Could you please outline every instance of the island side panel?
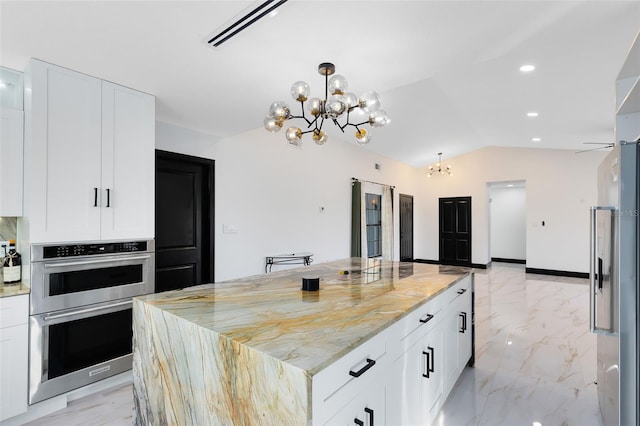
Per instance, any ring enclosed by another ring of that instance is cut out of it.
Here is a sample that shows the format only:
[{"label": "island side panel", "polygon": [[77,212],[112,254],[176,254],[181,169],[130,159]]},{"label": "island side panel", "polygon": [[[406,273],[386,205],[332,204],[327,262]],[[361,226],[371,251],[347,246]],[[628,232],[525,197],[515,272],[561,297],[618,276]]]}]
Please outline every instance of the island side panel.
[{"label": "island side panel", "polygon": [[133,331],[134,425],[166,425],[170,424],[191,425],[217,424],[222,425],[302,425],[311,423],[311,380],[303,370],[293,367],[274,358],[240,344],[139,300],[134,300],[133,315]]}]

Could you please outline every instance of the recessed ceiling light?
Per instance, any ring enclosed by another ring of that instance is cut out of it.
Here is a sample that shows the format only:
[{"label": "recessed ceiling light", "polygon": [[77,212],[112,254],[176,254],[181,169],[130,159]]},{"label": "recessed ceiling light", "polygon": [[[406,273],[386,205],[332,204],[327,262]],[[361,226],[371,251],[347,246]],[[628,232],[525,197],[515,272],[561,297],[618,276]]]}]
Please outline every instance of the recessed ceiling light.
[{"label": "recessed ceiling light", "polygon": [[541,140],[541,138],[537,137],[533,137],[532,140],[534,142],[540,142]]},{"label": "recessed ceiling light", "polygon": [[529,117],[537,117],[539,115],[538,112],[528,112],[527,115]]},{"label": "recessed ceiling light", "polygon": [[278,10],[274,10],[269,13],[269,17],[274,17],[278,14]]},{"label": "recessed ceiling light", "polygon": [[0,88],[5,88],[7,85],[4,81],[0,80]]},{"label": "recessed ceiling light", "polygon": [[526,65],[523,65],[519,68],[521,72],[525,72],[526,73],[534,71],[536,67],[534,65],[528,64],[524,64]]},{"label": "recessed ceiling light", "polygon": [[[508,184],[507,187],[514,187],[514,185],[512,184]],[[511,344],[510,342],[509,344]]]}]

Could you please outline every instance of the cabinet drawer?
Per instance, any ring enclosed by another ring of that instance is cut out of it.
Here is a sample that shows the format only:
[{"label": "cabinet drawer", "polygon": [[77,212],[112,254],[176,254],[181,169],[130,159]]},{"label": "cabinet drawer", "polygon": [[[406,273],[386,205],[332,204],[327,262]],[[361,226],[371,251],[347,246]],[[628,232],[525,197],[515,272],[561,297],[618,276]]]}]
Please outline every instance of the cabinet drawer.
[{"label": "cabinet drawer", "polygon": [[440,297],[435,297],[408,315],[390,328],[391,332],[389,350],[392,355],[393,359],[395,359],[402,354],[418,340],[421,338],[441,320],[443,316],[442,301]]},{"label": "cabinet drawer", "polygon": [[0,298],[0,328],[5,328],[28,323],[28,295],[19,295],[17,296],[11,296]]},{"label": "cabinet drawer", "polygon": [[450,304],[457,300],[461,295],[466,293],[470,291],[470,287],[471,279],[469,275],[462,280],[454,285],[445,292],[444,298],[446,303]]},{"label": "cabinet drawer", "polygon": [[382,332],[358,347],[328,367],[321,371],[313,377],[313,396],[314,420],[322,420],[325,415],[336,412],[345,402],[350,400],[358,394],[366,390],[369,385],[374,382],[383,383],[387,367],[387,350],[386,333]]}]

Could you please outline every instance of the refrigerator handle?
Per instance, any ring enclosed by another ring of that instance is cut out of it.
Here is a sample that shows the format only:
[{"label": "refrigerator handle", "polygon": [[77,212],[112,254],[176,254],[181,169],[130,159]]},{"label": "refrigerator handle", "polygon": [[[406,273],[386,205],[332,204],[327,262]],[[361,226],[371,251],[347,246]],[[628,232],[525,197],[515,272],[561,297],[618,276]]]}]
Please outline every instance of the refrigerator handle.
[{"label": "refrigerator handle", "polygon": [[593,206],[590,210],[590,247],[589,294],[589,319],[590,333],[609,335],[615,334],[610,330],[598,328],[596,324],[596,280],[598,278],[600,290],[602,289],[601,281],[603,278],[602,261],[597,255],[597,211],[602,210],[611,211],[613,216],[616,209],[610,206]]}]

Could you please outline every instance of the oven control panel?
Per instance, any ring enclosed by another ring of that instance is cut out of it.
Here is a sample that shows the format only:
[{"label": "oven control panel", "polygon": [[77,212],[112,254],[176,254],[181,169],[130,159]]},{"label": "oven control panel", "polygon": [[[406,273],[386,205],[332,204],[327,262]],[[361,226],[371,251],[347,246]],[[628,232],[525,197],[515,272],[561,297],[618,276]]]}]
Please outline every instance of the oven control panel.
[{"label": "oven control panel", "polygon": [[147,241],[133,241],[131,242],[99,243],[85,244],[54,245],[50,246],[43,246],[43,259],[72,257],[122,253],[141,252],[147,251]]}]

